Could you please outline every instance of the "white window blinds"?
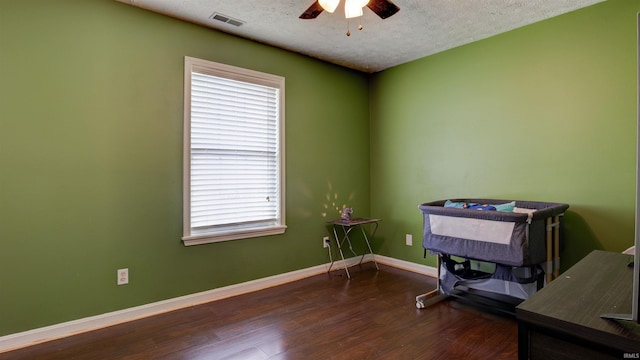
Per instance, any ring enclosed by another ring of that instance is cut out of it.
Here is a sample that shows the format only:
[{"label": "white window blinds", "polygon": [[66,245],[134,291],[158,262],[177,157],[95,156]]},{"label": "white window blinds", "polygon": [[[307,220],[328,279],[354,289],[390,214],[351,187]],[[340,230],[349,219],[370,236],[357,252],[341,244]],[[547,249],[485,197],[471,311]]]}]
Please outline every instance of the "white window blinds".
[{"label": "white window blinds", "polygon": [[207,237],[207,242],[266,235],[265,230],[276,229],[278,234],[284,231],[282,182],[281,119],[283,81],[277,77],[275,82],[269,79],[272,75],[258,73],[259,77],[252,77],[252,71],[219,65],[214,69],[192,65],[190,73],[189,120],[189,191],[184,194],[189,197],[189,227],[185,234],[185,242]]}]

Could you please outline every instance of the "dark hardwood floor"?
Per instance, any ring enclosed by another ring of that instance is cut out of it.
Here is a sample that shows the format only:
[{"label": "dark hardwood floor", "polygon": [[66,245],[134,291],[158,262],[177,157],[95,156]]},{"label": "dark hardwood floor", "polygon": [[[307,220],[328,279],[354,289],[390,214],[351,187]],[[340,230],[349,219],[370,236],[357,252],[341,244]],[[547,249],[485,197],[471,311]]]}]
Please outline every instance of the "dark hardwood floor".
[{"label": "dark hardwood floor", "polygon": [[517,359],[517,324],[513,317],[483,311],[455,300],[447,300],[422,310],[415,308],[415,296],[435,288],[435,280],[425,276],[384,266],[377,272],[371,262],[352,268],[352,280],[345,279],[343,271],[336,271],[252,293],[179,310],[78,335],[0,354],[0,360],[9,359],[190,359],[406,359]]}]

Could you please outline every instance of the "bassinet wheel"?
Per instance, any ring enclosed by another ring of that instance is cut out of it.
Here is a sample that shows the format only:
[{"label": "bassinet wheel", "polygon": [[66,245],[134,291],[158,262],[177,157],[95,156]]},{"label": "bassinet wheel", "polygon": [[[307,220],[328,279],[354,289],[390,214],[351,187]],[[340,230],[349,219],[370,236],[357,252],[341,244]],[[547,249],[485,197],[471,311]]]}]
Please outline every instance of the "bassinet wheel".
[{"label": "bassinet wheel", "polygon": [[420,309],[424,309],[425,307],[424,303],[420,301],[417,301],[416,304],[416,308]]}]

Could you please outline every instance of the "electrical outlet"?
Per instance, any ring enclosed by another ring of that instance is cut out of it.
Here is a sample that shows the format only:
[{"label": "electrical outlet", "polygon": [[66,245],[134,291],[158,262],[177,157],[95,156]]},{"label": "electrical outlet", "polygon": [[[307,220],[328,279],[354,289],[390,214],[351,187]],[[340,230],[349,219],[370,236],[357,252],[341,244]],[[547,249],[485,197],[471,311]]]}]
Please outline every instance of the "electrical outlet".
[{"label": "electrical outlet", "polygon": [[117,285],[123,285],[128,284],[129,280],[129,275],[128,268],[124,268],[126,269],[118,269],[117,272]]},{"label": "electrical outlet", "polygon": [[412,246],[412,234],[406,234],[406,236],[405,241],[407,246]]},{"label": "electrical outlet", "polygon": [[322,242],[323,240],[323,248],[328,248],[330,245],[330,238],[328,236],[324,236],[326,237],[323,237]]}]

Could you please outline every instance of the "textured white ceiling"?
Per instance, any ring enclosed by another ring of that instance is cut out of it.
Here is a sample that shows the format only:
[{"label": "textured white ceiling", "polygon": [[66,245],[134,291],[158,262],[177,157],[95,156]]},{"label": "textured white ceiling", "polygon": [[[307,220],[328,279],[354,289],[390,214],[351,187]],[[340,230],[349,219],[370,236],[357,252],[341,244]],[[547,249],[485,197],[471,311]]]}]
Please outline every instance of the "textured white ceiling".
[{"label": "textured white ceiling", "polygon": [[[315,0],[116,0],[142,8],[303,54],[364,72],[375,72],[546,19],[604,1],[600,0],[392,0],[401,10],[390,18],[382,20],[368,8],[364,8],[364,17],[350,22],[351,36],[345,36],[348,24],[340,8],[333,13],[323,12],[314,20],[303,20],[298,18]],[[238,27],[210,19],[211,15],[216,12],[244,22],[242,26]],[[360,21],[365,28],[361,31],[356,30]]]}]

